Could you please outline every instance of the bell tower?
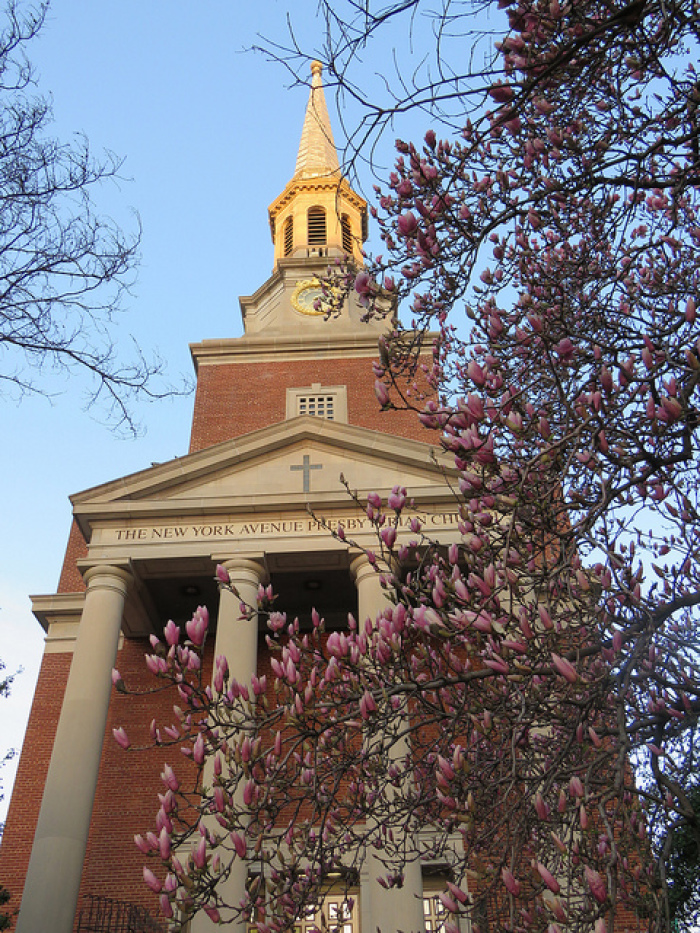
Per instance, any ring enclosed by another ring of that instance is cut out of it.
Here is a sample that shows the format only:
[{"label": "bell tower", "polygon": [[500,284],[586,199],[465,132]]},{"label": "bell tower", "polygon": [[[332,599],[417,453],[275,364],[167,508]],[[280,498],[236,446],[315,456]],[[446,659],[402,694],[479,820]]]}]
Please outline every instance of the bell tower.
[{"label": "bell tower", "polygon": [[389,321],[375,321],[369,324],[362,320],[364,312],[355,295],[351,294],[328,322],[321,284],[331,266],[340,261],[358,269],[363,265],[363,246],[367,233],[367,203],[350,186],[341,173],[323,88],[321,62],[311,63],[311,87],[293,177],[269,208],[269,219],[274,249],[274,262],[271,276],[252,296],[240,298],[245,337],[278,339],[284,336],[307,339],[328,339],[329,329],[335,335],[371,335],[375,345],[378,335],[387,328]]},{"label": "bell tower", "polygon": [[[273,269],[268,279],[251,295],[239,297],[244,336],[209,339],[190,346],[197,377],[190,451],[194,452],[269,425],[277,424],[308,412],[372,429],[376,427],[378,413],[372,371],[379,337],[394,325],[390,307],[386,317],[365,320],[365,310],[353,288],[330,316],[321,284],[337,261],[356,271],[363,266],[362,245],[366,237],[367,205],[342,176],[322,84],[322,65],[314,60],[311,66],[311,85],[293,177],[268,209],[274,249]],[[423,437],[423,430],[409,410],[382,413],[382,430],[411,437]]]},{"label": "bell tower", "polygon": [[312,78],[310,95],[306,111],[294,175],[283,191],[269,207],[270,226],[275,250],[275,268],[285,258],[348,258],[362,265],[362,244],[366,238],[367,224],[367,203],[353,191],[341,175],[322,83],[322,64],[315,60],[311,65]]}]

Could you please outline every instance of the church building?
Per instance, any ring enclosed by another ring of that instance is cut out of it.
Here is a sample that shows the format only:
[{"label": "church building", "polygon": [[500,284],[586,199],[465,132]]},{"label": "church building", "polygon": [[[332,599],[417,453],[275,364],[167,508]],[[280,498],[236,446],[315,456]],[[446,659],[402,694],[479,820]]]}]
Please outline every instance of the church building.
[{"label": "church building", "polygon": [[[254,605],[259,584],[271,584],[288,616],[308,616],[314,606],[333,628],[346,624],[348,612],[367,618],[380,610],[384,598],[377,574],[363,553],[330,536],[327,526],[340,522],[358,544],[371,546],[374,537],[365,513],[351,500],[339,479],[341,472],[360,498],[375,490],[385,497],[397,482],[408,489],[429,528],[446,544],[456,539],[458,515],[437,454],[430,456],[437,438],[409,411],[380,411],[372,371],[378,340],[391,321],[362,322],[362,307],[350,296],[337,316],[327,317],[321,308],[319,278],[337,258],[361,267],[368,205],[342,178],[323,92],[320,63],[313,63],[311,89],[293,178],[268,209],[275,255],[272,273],[253,295],[240,298],[244,336],[202,340],[190,347],[197,380],[189,453],[72,496],[73,524],[57,593],[33,597],[33,611],[46,632],[45,652],[0,853],[0,880],[20,906],[17,933],[166,929],[155,896],[143,882],[144,857],[134,844],[134,835],[153,828],[162,767],[176,752],[159,748],[126,754],[111,738],[115,726],[148,741],[150,721],[167,721],[173,701],[159,694],[124,697],[112,690],[111,673],[116,666],[130,687],[153,685],[144,663],[151,634],[160,634],[169,619],[183,625],[198,605],[207,605],[212,621],[212,654],[226,654],[232,674],[242,681],[267,665],[264,627],[240,618],[239,600],[217,588],[214,568],[223,563],[242,598]],[[363,874],[347,932],[437,929],[418,865],[401,892],[387,892]],[[193,933],[214,927],[204,916],[192,924]]]}]

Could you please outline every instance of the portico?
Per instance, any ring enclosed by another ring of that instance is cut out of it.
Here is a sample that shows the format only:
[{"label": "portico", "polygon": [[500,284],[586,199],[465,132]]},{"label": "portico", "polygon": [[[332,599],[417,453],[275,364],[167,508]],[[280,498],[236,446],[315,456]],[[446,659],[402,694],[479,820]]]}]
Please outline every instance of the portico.
[{"label": "portico", "polygon": [[[239,603],[256,606],[259,586],[271,582],[290,617],[307,618],[313,605],[331,628],[346,624],[348,611],[363,618],[376,616],[386,603],[378,571],[359,548],[377,548],[376,536],[366,514],[348,495],[339,480],[341,462],[345,477],[360,497],[375,489],[387,495],[398,464],[415,497],[414,510],[447,545],[456,536],[459,515],[447,495],[442,473],[450,463],[431,462],[425,445],[304,416],[238,441],[223,444],[73,497],[74,513],[89,542],[87,556],[80,561],[86,586],[79,617],[75,597],[35,597],[34,608],[47,627],[48,642],[55,638],[64,650],[72,638],[73,661],[47,779],[27,883],[19,933],[37,929],[47,918],[34,916],[46,899],[33,896],[35,890],[60,892],[65,906],[63,928],[51,910],[51,929],[71,931],[87,842],[110,695],[111,677],[121,633],[132,639],[159,633],[169,617],[183,624],[198,604],[209,605],[217,655],[226,655],[232,675],[243,683],[258,671],[259,624],[256,615],[244,619]],[[214,573],[217,562],[226,567],[239,597],[224,589],[219,595]],[[290,467],[316,463],[312,494],[308,490],[308,474]],[[333,537],[331,531],[342,525],[355,547]],[[411,538],[407,517],[400,536]]]}]

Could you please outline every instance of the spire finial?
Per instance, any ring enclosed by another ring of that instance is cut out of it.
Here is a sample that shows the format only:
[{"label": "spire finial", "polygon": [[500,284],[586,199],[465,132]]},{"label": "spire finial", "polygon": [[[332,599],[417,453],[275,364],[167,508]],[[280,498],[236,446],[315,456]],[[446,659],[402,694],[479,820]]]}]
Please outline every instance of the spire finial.
[{"label": "spire finial", "polygon": [[310,94],[305,117],[295,170],[295,177],[325,176],[339,172],[339,163],[334,141],[321,78],[323,67],[321,61],[313,60],[310,66],[312,78]]}]

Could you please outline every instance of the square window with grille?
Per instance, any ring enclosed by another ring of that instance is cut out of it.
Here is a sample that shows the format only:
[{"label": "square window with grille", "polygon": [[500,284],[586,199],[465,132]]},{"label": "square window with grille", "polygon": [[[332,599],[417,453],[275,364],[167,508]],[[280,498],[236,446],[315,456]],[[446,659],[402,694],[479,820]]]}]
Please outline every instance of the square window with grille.
[{"label": "square window with grille", "polygon": [[299,396],[299,415],[310,415],[320,417],[329,420],[334,420],[334,402],[335,400],[333,395],[309,395],[309,396]]},{"label": "square window with grille", "polygon": [[287,389],[287,419],[302,416],[310,416],[341,423],[347,423],[347,390],[345,386],[323,386],[314,383],[311,387]]}]

